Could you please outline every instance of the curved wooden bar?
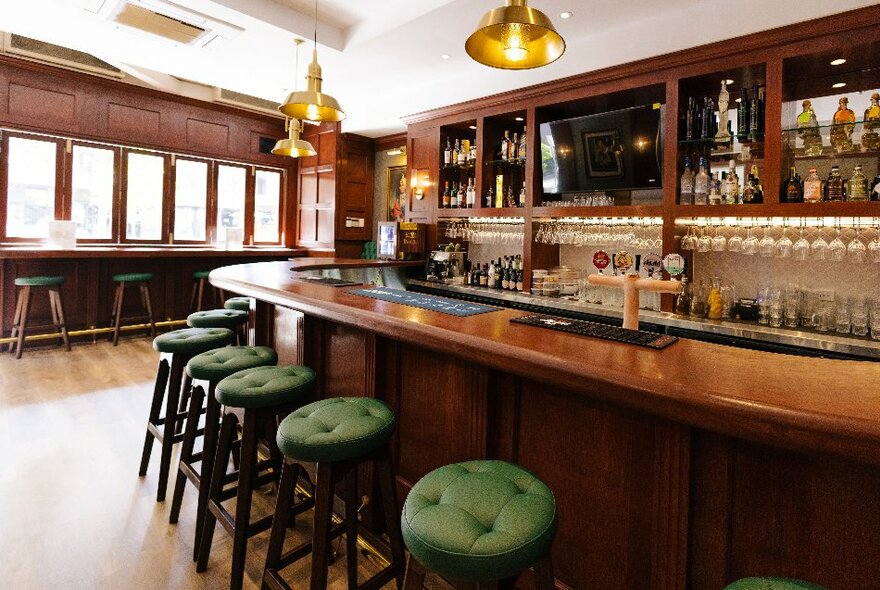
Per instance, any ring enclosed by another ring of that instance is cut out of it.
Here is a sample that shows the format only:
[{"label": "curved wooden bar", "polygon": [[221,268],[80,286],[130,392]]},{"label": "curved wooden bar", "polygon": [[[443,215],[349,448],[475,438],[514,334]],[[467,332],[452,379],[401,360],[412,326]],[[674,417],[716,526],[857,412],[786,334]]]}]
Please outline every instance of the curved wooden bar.
[{"label": "curved wooden bar", "polygon": [[553,551],[560,582],[573,588],[720,588],[734,579],[754,574],[802,577],[832,588],[870,588],[880,573],[880,518],[874,500],[880,492],[880,401],[876,391],[878,368],[874,363],[788,356],[684,340],[658,351],[510,323],[524,312],[507,310],[461,318],[354,295],[342,289],[295,280],[289,261],[223,267],[211,273],[211,283],[226,290],[255,297],[264,319],[259,340],[275,345],[281,357],[315,366],[319,376],[319,395],[375,395],[387,399],[399,417],[396,452],[398,478],[403,487],[445,462],[484,457],[514,460],[537,472],[556,492],[561,512],[560,537]]},{"label": "curved wooden bar", "polygon": [[408,261],[373,259],[356,259],[334,258],[312,257],[300,257],[291,259],[290,269],[296,271],[304,271],[338,269],[386,268],[403,267],[423,267],[426,261]]},{"label": "curved wooden bar", "polygon": [[98,258],[150,258],[154,257],[169,258],[260,258],[290,256],[305,254],[307,250],[273,247],[251,247],[233,250],[200,247],[170,246],[145,247],[141,246],[84,246],[69,250],[64,250],[26,246],[0,246],[0,259],[63,259]]}]

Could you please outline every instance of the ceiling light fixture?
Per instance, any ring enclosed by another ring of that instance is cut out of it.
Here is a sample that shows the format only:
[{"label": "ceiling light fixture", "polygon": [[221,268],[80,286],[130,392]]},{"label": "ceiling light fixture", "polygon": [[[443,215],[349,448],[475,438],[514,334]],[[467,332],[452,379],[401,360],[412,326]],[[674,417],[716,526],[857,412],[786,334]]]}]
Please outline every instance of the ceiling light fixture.
[{"label": "ceiling light fixture", "polygon": [[832,86],[832,88],[839,89],[837,88],[842,88],[846,86],[846,83],[842,82],[837,82],[839,83],[834,83]]},{"label": "ceiling light fixture", "polygon": [[550,19],[541,11],[528,7],[527,0],[506,0],[506,6],[493,9],[487,12],[480,21],[475,32],[470,35],[465,44],[466,51],[470,57],[481,64],[501,69],[530,69],[545,66],[560,58],[565,50],[565,41],[556,31]]},{"label": "ceiling light fixture", "polygon": [[451,55],[447,53],[443,53],[440,57],[445,60],[447,60],[451,59]]},{"label": "ceiling light fixture", "polygon": [[406,148],[405,146],[401,146],[387,151],[385,155],[392,156],[402,155],[406,153]]},{"label": "ceiling light fixture", "polygon": [[846,63],[847,61],[846,59],[842,58],[838,58],[830,62],[831,65],[836,66],[842,65]]},{"label": "ceiling light fixture", "polygon": [[[302,122],[297,119],[293,119],[285,118],[285,129],[288,133],[288,138],[284,139],[278,140],[272,150],[273,155],[286,156],[294,158],[314,156],[317,152],[309,141],[300,139],[300,135],[302,131]],[[303,39],[294,39],[295,49],[295,72],[298,71],[298,58],[299,46],[303,43]],[[296,80],[294,86],[294,92],[296,89]]]},{"label": "ceiling light fixture", "polygon": [[560,14],[560,18],[564,19],[568,19],[572,17],[573,15],[573,13],[569,11],[565,11],[561,13]]},{"label": "ceiling light fixture", "polygon": [[304,119],[312,121],[325,121],[336,122],[344,120],[346,115],[337,101],[332,96],[322,93],[322,71],[317,59],[317,42],[318,4],[315,0],[315,11],[314,45],[312,61],[309,65],[307,78],[307,91],[295,91],[289,94],[283,104],[279,106],[279,110],[292,119]]}]

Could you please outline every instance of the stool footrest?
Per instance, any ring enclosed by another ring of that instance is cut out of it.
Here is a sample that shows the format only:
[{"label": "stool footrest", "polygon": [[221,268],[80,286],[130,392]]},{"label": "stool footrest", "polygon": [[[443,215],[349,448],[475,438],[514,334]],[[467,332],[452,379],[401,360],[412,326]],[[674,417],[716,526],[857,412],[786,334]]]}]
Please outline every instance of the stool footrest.
[{"label": "stool footrest", "polygon": [[[312,541],[308,540],[281,556],[277,569],[279,570],[284,568],[304,557],[308,555],[312,552]],[[330,536],[330,541],[334,540],[343,534],[345,530],[344,523],[340,523],[331,527]],[[280,588],[290,588],[286,584]]]}]

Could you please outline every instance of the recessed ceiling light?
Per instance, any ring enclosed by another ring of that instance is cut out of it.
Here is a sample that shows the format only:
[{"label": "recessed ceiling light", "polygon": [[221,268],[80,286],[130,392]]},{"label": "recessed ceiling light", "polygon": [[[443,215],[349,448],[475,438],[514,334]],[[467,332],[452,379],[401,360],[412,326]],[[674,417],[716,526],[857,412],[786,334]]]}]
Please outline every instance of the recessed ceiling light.
[{"label": "recessed ceiling light", "polygon": [[729,79],[724,80],[724,81],[726,85],[730,85],[734,84],[734,80],[730,79]]},{"label": "recessed ceiling light", "polygon": [[833,83],[832,88],[838,89],[836,88],[842,88],[846,86],[846,83],[842,82],[839,82],[834,84]]},{"label": "recessed ceiling light", "polygon": [[520,122],[524,121],[524,118],[522,117],[515,117],[515,121]]},{"label": "recessed ceiling light", "polygon": [[445,60],[447,60],[451,59],[451,55],[447,53],[443,53],[440,57]]},{"label": "recessed ceiling light", "polygon": [[564,19],[568,19],[572,17],[573,15],[573,13],[569,11],[565,11],[561,13],[560,14],[560,18]]},{"label": "recessed ceiling light", "polygon": [[846,63],[847,61],[846,59],[842,58],[838,58],[830,62],[831,65],[836,66],[842,65]]}]

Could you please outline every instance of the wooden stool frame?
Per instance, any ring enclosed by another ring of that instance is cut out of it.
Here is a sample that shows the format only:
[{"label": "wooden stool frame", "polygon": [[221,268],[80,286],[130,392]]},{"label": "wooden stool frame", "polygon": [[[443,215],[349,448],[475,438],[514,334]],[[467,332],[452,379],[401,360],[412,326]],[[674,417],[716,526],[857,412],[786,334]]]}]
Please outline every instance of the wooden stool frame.
[{"label": "wooden stool frame", "polygon": [[122,311],[126,286],[133,285],[138,285],[142,304],[147,313],[147,318],[149,322],[151,337],[155,338],[156,334],[156,329],[152,311],[151,299],[148,284],[144,281],[132,283],[127,283],[124,281],[119,281],[115,290],[113,305],[111,313],[111,322],[113,326],[113,331],[110,338],[114,346],[118,345],[121,322]]},{"label": "wooden stool frame", "polygon": [[20,359],[24,348],[27,323],[31,300],[31,288],[44,288],[48,290],[49,302],[53,325],[59,329],[59,336],[69,352],[71,349],[60,292],[60,285],[50,286],[19,286],[10,338],[17,338],[15,343],[9,345],[9,352],[16,352],[16,359]]},{"label": "wooden stool frame", "polygon": [[[534,590],[555,590],[555,582],[550,554],[549,554],[534,564]],[[425,578],[429,571],[410,554],[402,590],[422,590]],[[474,583],[458,583],[446,581],[455,588],[461,590],[514,590],[517,581],[521,574],[503,580]]]}]

